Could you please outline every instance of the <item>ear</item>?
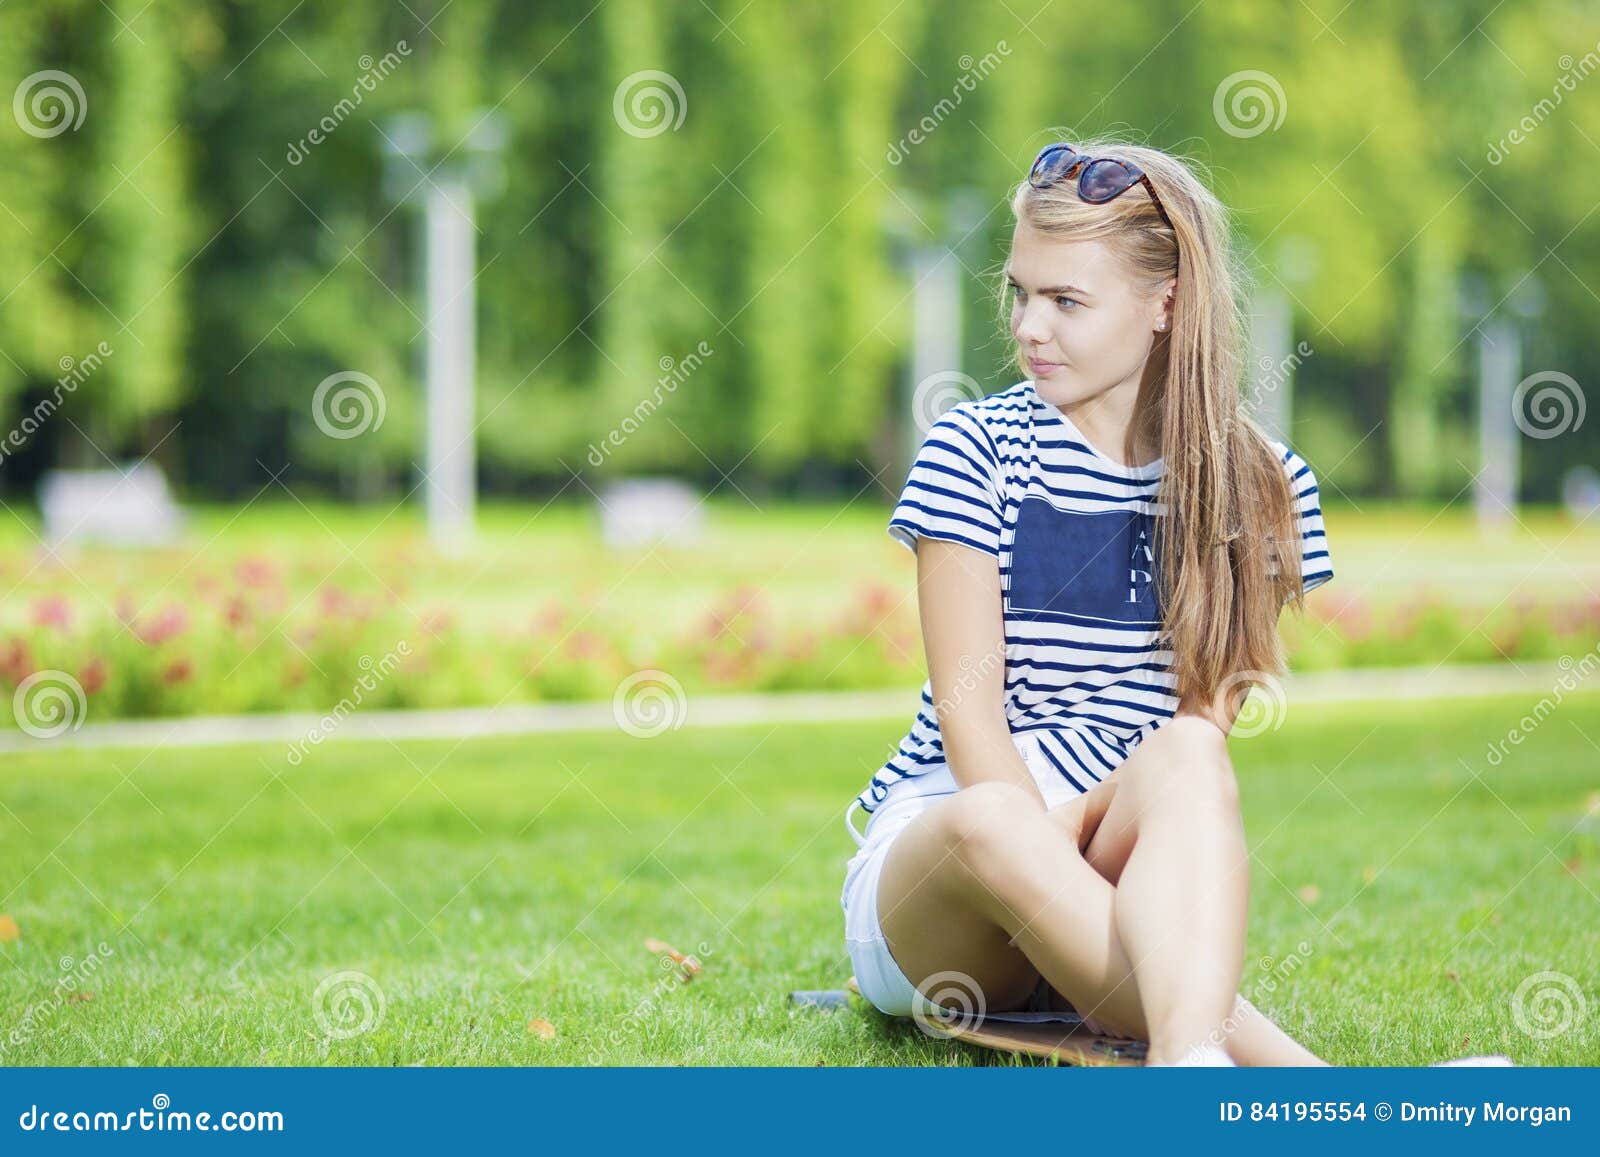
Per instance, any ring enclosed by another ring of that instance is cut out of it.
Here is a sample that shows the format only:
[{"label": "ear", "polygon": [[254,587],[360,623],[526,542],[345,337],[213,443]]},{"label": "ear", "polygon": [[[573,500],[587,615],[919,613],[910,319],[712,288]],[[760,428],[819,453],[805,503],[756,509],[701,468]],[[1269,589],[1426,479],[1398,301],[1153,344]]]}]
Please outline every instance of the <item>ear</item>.
[{"label": "ear", "polygon": [[1152,328],[1158,332],[1169,332],[1172,325],[1172,317],[1176,282],[1176,278],[1170,278],[1164,283],[1157,297],[1159,303],[1152,319]]}]

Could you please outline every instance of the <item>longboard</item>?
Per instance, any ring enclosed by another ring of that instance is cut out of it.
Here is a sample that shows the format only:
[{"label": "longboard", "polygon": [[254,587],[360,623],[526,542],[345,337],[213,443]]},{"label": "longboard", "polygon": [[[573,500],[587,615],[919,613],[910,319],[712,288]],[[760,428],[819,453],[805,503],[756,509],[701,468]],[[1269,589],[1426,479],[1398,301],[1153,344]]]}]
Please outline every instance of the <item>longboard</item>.
[{"label": "longboard", "polygon": [[[1057,1064],[1087,1067],[1138,1067],[1143,1065],[1148,1045],[1142,1041],[1097,1033],[1085,1027],[1078,1012],[1067,1010],[1033,1012],[992,1012],[979,1017],[953,1011],[947,1021],[932,1013],[916,1017],[918,1025],[931,1034],[994,1051],[1049,1060]],[[828,1007],[848,1002],[849,997],[841,991],[791,993],[797,1003]],[[845,985],[849,995],[860,998],[860,989],[853,975]]]},{"label": "longboard", "polygon": [[996,1051],[1045,1059],[1061,1065],[1088,1067],[1139,1067],[1143,1065],[1147,1047],[1145,1042],[1097,1034],[1084,1027],[1076,1014],[1057,1012],[992,1013],[976,1019],[958,1015],[948,1027],[943,1026],[933,1017],[924,1017],[918,1022],[931,1032],[938,1032],[950,1039]]}]

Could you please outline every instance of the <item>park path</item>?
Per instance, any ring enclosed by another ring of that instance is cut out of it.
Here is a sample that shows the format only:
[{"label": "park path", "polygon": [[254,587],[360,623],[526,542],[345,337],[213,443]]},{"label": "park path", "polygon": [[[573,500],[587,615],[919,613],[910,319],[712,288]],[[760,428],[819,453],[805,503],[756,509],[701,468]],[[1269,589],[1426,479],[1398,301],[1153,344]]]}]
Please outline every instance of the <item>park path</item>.
[{"label": "park path", "polygon": [[[38,751],[44,748],[118,748],[197,747],[270,742],[295,743],[317,727],[331,740],[434,740],[618,729],[611,701],[507,705],[496,707],[394,711],[356,711],[331,727],[321,725],[324,717],[308,714],[266,714],[93,722],[49,739],[37,739],[20,732],[0,732],[0,753]],[[1282,680],[1289,705],[1439,699],[1524,693],[1534,696],[1549,694],[1565,670],[1555,663],[1343,670],[1293,675]],[[711,695],[694,694],[684,699],[683,726],[729,726],[869,720],[910,720],[918,702],[917,688],[879,690]]]}]

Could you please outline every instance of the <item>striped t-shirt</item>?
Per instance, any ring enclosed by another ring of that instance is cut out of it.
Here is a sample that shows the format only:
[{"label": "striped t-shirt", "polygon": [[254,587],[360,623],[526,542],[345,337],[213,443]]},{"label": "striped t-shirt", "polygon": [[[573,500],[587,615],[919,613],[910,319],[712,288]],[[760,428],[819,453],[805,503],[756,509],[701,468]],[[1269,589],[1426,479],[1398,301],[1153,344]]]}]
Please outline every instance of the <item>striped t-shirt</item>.
[{"label": "striped t-shirt", "polygon": [[[1164,467],[1160,460],[1136,467],[1116,463],[1095,449],[1066,416],[1025,381],[1001,392],[955,406],[931,426],[910,472],[887,529],[914,552],[918,535],[958,542],[997,557],[1003,595],[1005,713],[1012,733],[1033,732],[1041,753],[1076,792],[1084,793],[1122,763],[1137,744],[1176,712],[1170,650],[1157,648],[1160,619],[1153,586],[1152,517],[1165,514],[1154,498]],[[868,813],[892,799],[958,790],[944,758],[930,680],[922,687],[921,707],[908,734],[857,800]],[[1307,592],[1333,577],[1315,478],[1307,463],[1281,442],[1272,442],[1291,480],[1299,516],[1302,579]]]}]

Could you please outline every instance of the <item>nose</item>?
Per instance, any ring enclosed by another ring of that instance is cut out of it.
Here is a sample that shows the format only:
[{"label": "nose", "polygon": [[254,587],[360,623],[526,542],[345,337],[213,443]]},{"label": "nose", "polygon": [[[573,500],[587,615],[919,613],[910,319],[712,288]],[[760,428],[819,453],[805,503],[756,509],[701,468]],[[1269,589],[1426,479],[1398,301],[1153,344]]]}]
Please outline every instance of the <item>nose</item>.
[{"label": "nose", "polygon": [[1014,334],[1018,341],[1026,345],[1041,345],[1050,335],[1044,319],[1044,310],[1049,304],[1041,300],[1031,301],[1024,307],[1015,327]]}]

